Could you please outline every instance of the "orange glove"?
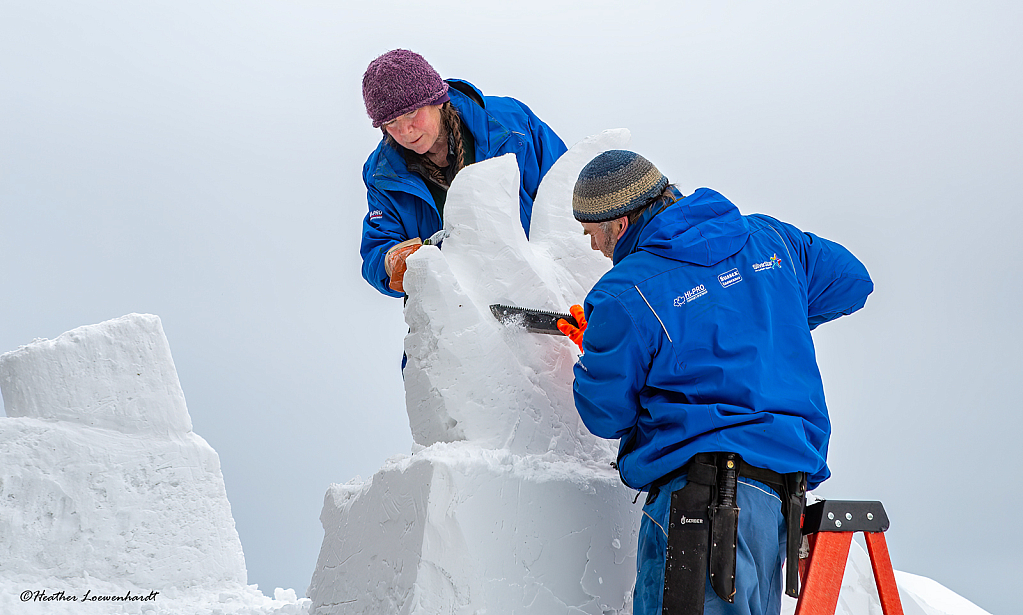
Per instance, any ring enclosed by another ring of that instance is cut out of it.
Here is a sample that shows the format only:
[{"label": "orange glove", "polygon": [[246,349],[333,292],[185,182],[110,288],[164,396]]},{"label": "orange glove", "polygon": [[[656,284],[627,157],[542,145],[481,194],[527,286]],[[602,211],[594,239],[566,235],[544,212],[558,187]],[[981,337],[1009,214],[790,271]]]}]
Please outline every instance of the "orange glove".
[{"label": "orange glove", "polygon": [[570,309],[570,313],[578,323],[578,327],[572,325],[565,319],[560,319],[557,323],[558,329],[579,346],[580,351],[583,351],[582,344],[583,335],[587,327],[587,322],[585,318],[583,308],[579,305],[573,305]]},{"label": "orange glove", "polygon": [[407,268],[405,261],[407,257],[423,246],[421,239],[417,237],[397,244],[390,249],[386,254],[384,263],[386,272],[390,278],[389,288],[398,292],[404,292],[403,285],[403,278]]}]

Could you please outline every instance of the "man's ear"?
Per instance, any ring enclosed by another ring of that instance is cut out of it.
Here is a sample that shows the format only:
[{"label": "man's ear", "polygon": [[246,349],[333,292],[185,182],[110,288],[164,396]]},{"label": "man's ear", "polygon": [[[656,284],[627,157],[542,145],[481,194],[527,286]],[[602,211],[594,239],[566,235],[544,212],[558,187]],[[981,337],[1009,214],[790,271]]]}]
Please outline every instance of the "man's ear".
[{"label": "man's ear", "polygon": [[617,235],[617,239],[620,239],[622,237],[629,226],[629,220],[628,216],[621,216],[618,220],[621,224],[620,229]]}]

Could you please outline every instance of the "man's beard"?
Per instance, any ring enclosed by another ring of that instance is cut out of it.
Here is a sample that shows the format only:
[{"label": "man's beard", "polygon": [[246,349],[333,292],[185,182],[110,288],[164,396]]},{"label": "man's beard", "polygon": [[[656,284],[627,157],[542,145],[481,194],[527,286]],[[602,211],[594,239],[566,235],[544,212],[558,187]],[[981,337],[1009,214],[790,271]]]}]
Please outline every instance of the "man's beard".
[{"label": "man's beard", "polygon": [[613,259],[614,250],[617,243],[618,238],[612,227],[614,221],[609,221],[600,223],[598,223],[602,232],[603,240],[599,246],[598,246],[603,255],[610,259]]}]

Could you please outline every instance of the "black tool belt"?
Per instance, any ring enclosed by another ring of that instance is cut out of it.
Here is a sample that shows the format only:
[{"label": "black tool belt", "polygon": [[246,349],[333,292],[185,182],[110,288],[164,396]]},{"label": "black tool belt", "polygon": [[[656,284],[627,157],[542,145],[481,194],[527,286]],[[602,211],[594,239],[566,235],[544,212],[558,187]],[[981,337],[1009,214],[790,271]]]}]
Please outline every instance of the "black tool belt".
[{"label": "black tool belt", "polygon": [[650,488],[648,503],[657,498],[661,487],[680,475],[687,474],[687,485],[672,494],[667,531],[668,535],[662,612],[666,615],[690,615],[703,612],[706,578],[709,573],[711,584],[718,596],[729,602],[734,601],[737,529],[739,510],[736,504],[736,479],[742,476],[767,484],[780,495],[787,532],[786,557],[786,594],[798,597],[798,551],[801,540],[800,522],[805,502],[805,477],[803,473],[782,474],[747,464],[736,453],[702,453],[693,457],[683,468],[656,481]]}]

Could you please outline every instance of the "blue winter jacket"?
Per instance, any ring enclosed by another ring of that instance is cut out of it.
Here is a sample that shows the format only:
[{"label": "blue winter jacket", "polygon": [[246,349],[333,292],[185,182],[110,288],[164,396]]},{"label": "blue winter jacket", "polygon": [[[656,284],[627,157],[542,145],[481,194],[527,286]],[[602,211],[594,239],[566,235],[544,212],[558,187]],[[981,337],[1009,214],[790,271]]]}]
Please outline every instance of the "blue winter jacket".
[{"label": "blue winter jacket", "polygon": [[[362,274],[365,279],[384,294],[399,297],[403,294],[392,290],[384,266],[385,253],[397,243],[416,237],[426,239],[442,228],[441,217],[423,178],[408,170],[405,160],[399,152],[382,140],[364,165],[363,174],[368,193],[368,213],[364,219],[361,252],[363,260]],[[553,164],[567,150],[563,141],[524,104],[512,98],[485,96],[468,82],[448,79],[450,100],[475,139],[475,160],[480,161],[513,152],[520,170],[520,217],[523,228],[528,236],[533,201],[541,180]],[[482,106],[468,96],[456,87],[471,92],[482,102]]]},{"label": "blue winter jacket", "polygon": [[860,309],[874,287],[864,266],[844,247],[764,215],[742,215],[723,195],[703,187],[658,214],[649,209],[620,239],[614,251],[614,267],[598,281],[586,298],[584,308],[588,323],[583,339],[584,353],[575,367],[575,402],[586,427],[600,438],[621,439],[618,463],[623,482],[639,490],[682,466],[697,452],[737,452],[750,464],[782,473],[806,471],[811,489],[829,477],[826,456],[831,427],[811,334],[813,327]]}]

